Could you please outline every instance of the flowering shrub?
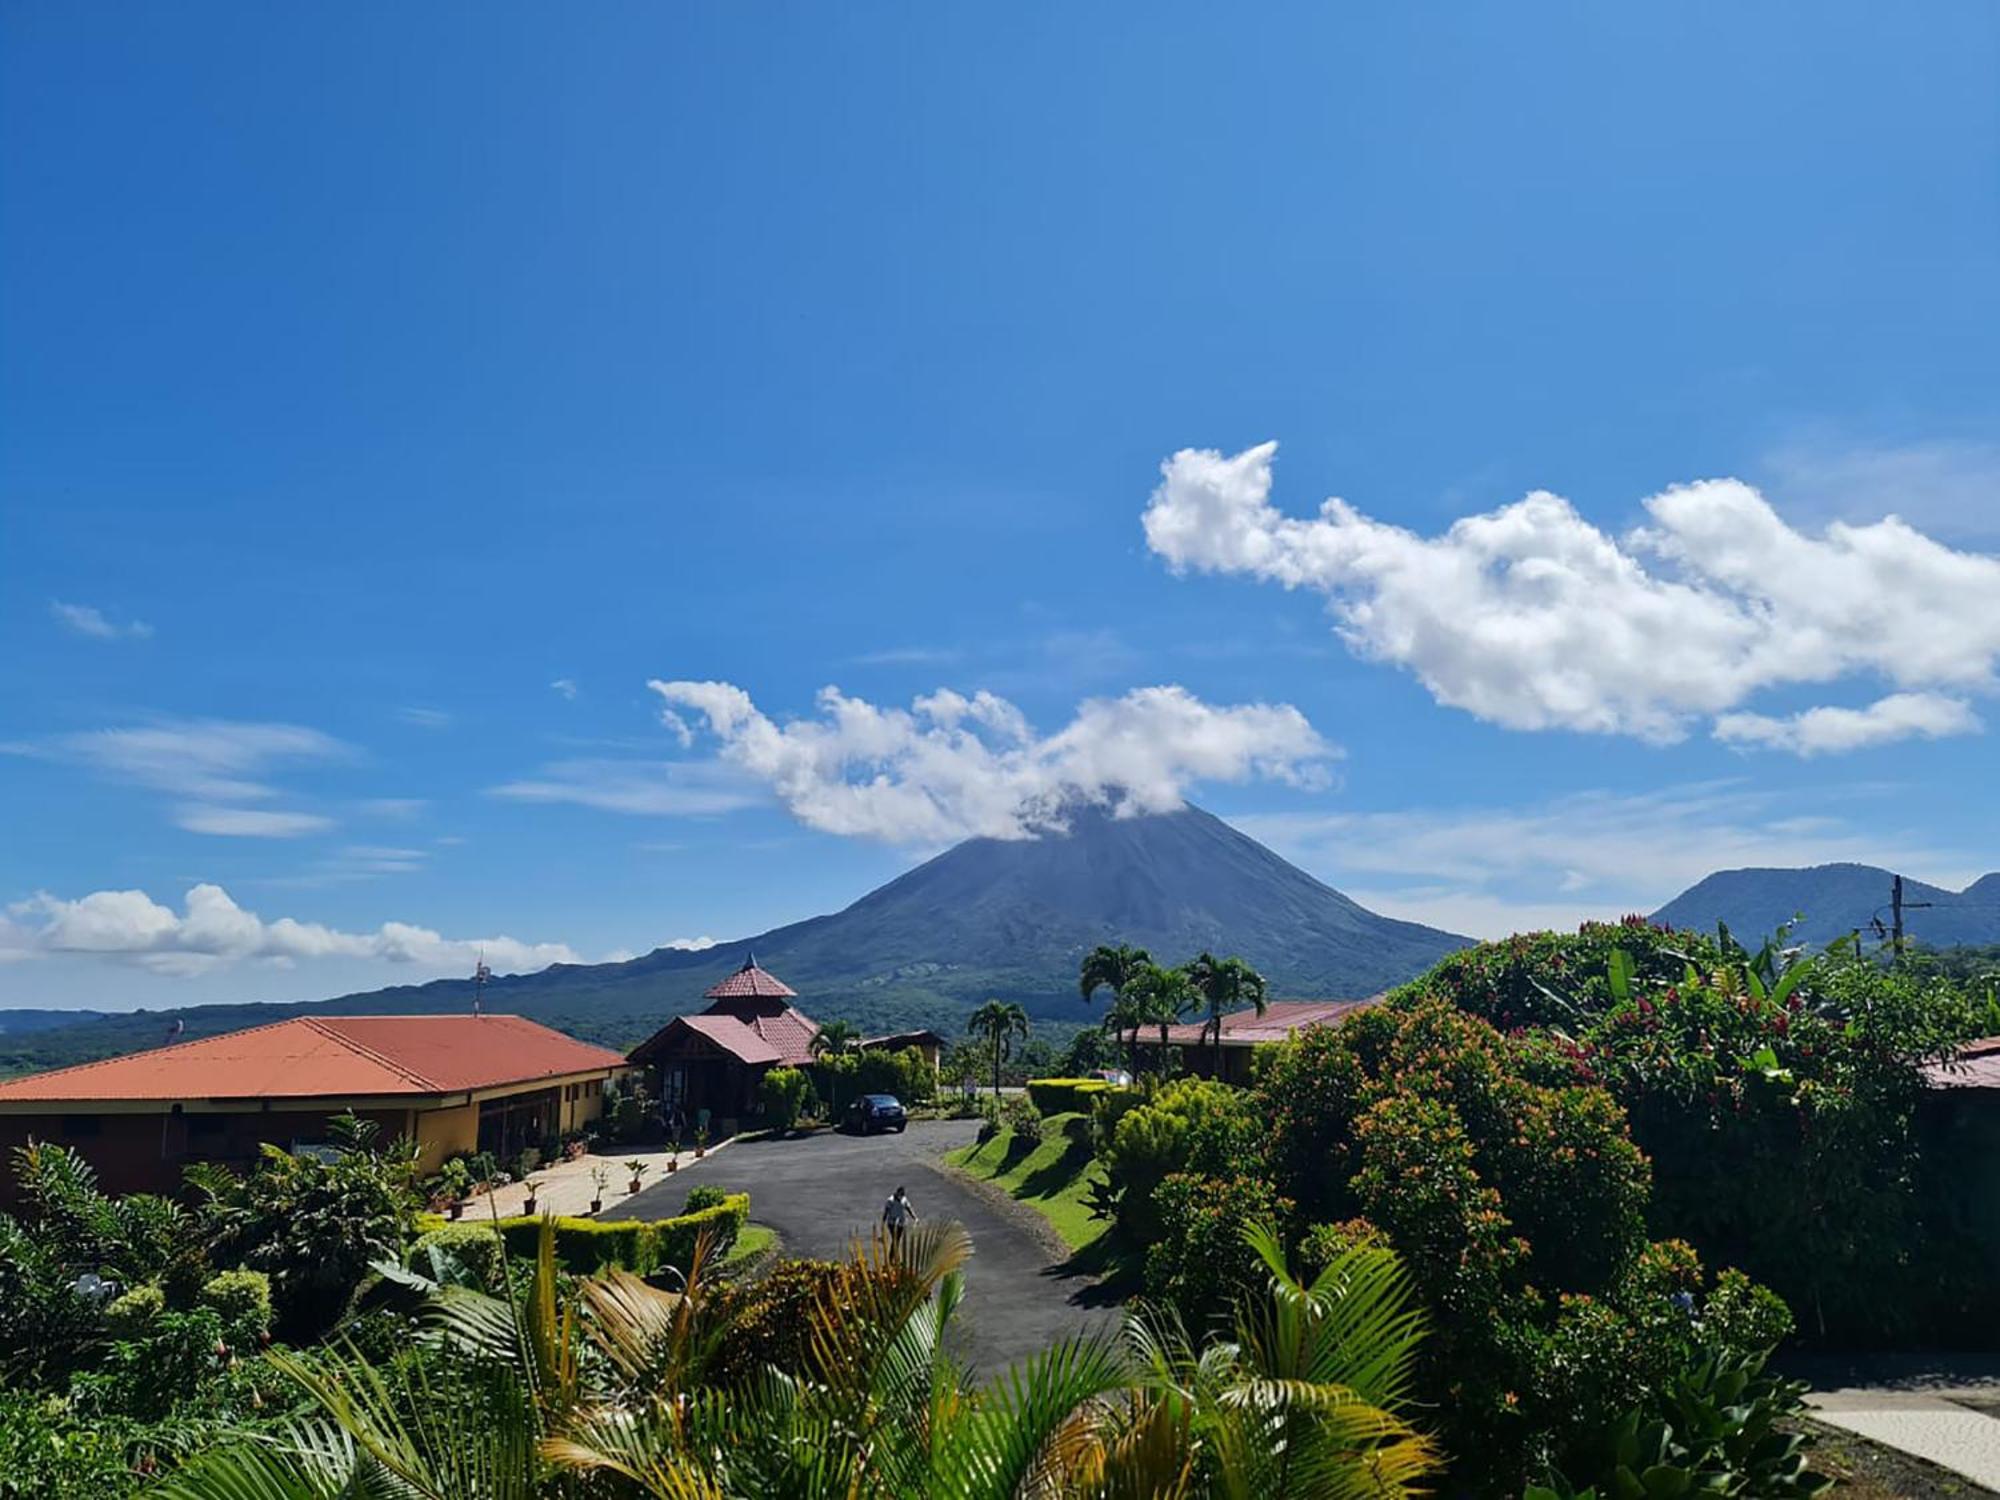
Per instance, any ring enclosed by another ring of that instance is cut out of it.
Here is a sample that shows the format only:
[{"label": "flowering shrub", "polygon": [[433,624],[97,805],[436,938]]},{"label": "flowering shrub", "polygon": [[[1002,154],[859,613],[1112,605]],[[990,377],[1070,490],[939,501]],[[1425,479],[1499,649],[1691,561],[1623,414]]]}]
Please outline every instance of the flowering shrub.
[{"label": "flowering shrub", "polygon": [[1684,1236],[1712,1258],[1738,1264],[1785,1296],[1814,1336],[1839,1339],[1949,1335],[1942,1310],[1968,1306],[1966,1289],[1946,1285],[1952,1268],[1976,1265],[1923,1194],[1916,1125],[1923,1065],[1946,1055],[1976,1027],[1971,1000],[1949,982],[1913,969],[1888,969],[1844,951],[1786,961],[1771,945],[1753,955],[1728,938],[1656,929],[1634,919],[1618,926],[1586,925],[1578,934],[1520,937],[1455,954],[1403,993],[1436,996],[1502,1027],[1522,1027],[1537,1076],[1606,1087],[1625,1106],[1634,1139],[1653,1162],[1655,1185],[1649,1216],[1654,1232]]},{"label": "flowering shrub", "polygon": [[1205,1319],[1219,1319],[1232,1310],[1239,1295],[1265,1283],[1266,1271],[1243,1237],[1247,1224],[1266,1223],[1281,1233],[1292,1217],[1293,1205],[1254,1177],[1218,1177],[1178,1171],[1165,1178],[1151,1197],[1163,1229],[1148,1251],[1145,1270],[1147,1295],[1153,1302],[1171,1308],[1192,1327]]}]

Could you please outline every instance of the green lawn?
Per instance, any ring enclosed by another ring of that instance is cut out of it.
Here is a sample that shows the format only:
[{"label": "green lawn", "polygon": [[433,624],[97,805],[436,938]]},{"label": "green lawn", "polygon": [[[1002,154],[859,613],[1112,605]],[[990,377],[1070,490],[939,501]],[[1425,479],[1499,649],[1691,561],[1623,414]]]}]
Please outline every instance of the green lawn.
[{"label": "green lawn", "polygon": [[1085,1201],[1092,1185],[1102,1177],[1102,1169],[1086,1146],[1071,1140],[1064,1127],[1086,1117],[1074,1113],[1051,1116],[1043,1121],[1043,1138],[1039,1145],[1017,1140],[1012,1130],[1003,1128],[993,1139],[946,1154],[946,1162],[979,1179],[993,1183],[1044,1215],[1061,1238],[1074,1250],[1082,1250],[1098,1241],[1108,1228],[1107,1222],[1092,1217]]},{"label": "green lawn", "polygon": [[769,1249],[777,1240],[777,1232],[771,1227],[754,1223],[746,1223],[721,1265],[726,1268],[745,1262]]}]

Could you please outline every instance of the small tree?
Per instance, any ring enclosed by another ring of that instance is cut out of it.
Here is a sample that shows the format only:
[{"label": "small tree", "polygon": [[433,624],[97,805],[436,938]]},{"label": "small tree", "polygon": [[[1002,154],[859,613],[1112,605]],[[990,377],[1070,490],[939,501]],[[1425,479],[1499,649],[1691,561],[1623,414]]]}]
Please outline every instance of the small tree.
[{"label": "small tree", "polygon": [[772,1069],[765,1074],[760,1085],[760,1103],[770,1129],[781,1134],[790,1132],[797,1126],[812,1085],[804,1073],[794,1068],[781,1067]]},{"label": "small tree", "polygon": [[1128,1029],[1130,1037],[1127,1047],[1128,1066],[1135,1070],[1139,1026],[1143,1023],[1136,1008],[1125,1003],[1128,989],[1135,978],[1154,964],[1146,949],[1121,944],[1098,946],[1085,956],[1080,967],[1079,988],[1082,999],[1088,1004],[1099,988],[1109,989],[1114,1002],[1105,1022],[1122,1037]]},{"label": "small tree", "polygon": [[1156,1071],[1163,1078],[1172,1072],[1168,1038],[1169,1028],[1196,1005],[1198,997],[1186,970],[1149,964],[1128,981],[1127,998],[1135,1006],[1141,1023],[1157,1027],[1159,1041]]},{"label": "small tree", "polygon": [[1026,1014],[1020,1004],[993,999],[985,1003],[974,1012],[968,1023],[969,1032],[984,1039],[990,1051],[992,1086],[996,1098],[1000,1090],[1002,1062],[1011,1055],[1013,1039],[1026,1040],[1030,1029]]},{"label": "small tree", "polygon": [[835,1020],[820,1027],[810,1042],[810,1053],[819,1063],[828,1087],[829,1112],[837,1119],[840,1105],[840,1079],[855,1069],[854,1057],[860,1052],[861,1035],[853,1024],[843,1020]]}]

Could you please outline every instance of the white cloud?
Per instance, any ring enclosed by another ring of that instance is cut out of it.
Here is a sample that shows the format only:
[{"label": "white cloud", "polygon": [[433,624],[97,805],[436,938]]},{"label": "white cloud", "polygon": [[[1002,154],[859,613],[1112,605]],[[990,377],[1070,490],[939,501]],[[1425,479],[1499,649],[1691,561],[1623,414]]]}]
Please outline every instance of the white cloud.
[{"label": "white cloud", "polygon": [[574,701],[578,696],[579,690],[577,685],[573,680],[566,678],[559,678],[552,681],[549,685],[552,691],[557,693],[566,700]]},{"label": "white cloud", "polygon": [[1908,521],[1961,537],[2000,537],[2000,444],[1959,440],[1930,440],[1901,443],[1856,443],[1823,433],[1800,435],[1764,454],[1761,466],[1779,492],[1798,505],[1830,519],[1865,520],[1881,515],[1886,497],[1894,511]]},{"label": "white cloud", "polygon": [[820,718],[778,724],[758,710],[746,692],[726,682],[650,681],[665,704],[663,722],[688,732],[677,708],[697,714],[720,744],[722,760],[768,786],[799,821],[827,832],[926,847],[967,837],[1026,838],[1061,827],[1065,806],[1081,798],[1126,814],[1172,810],[1192,782],[1267,779],[1308,786],[1323,785],[1336,750],[1290,705],[1211,707],[1175,685],[1137,689],[1118,699],[1086,699],[1067,727],[1039,737],[1016,706],[985,691],[968,698],[949,689],[916,699],[909,710],[879,707],[828,686],[817,697]]},{"label": "white cloud", "polygon": [[697,937],[672,939],[660,946],[669,949],[691,951],[704,951],[719,945],[719,941],[711,936],[704,935]]},{"label": "white cloud", "polygon": [[270,838],[291,838],[325,831],[334,826],[332,820],[319,815],[270,809],[196,804],[179,807],[174,816],[175,824],[186,831],[215,836]]},{"label": "white cloud", "polygon": [[371,816],[394,820],[406,820],[420,816],[429,806],[428,799],[401,797],[379,797],[364,800],[358,804],[359,810]]},{"label": "white cloud", "polygon": [[279,795],[267,777],[286,768],[351,758],[351,747],[318,730],[290,724],[211,720],[166,720],[154,724],[60,735],[41,740],[0,744],[0,752],[82,766],[110,779],[172,794],[180,802],[173,817],[179,826],[198,832],[233,836],[296,836],[332,826],[331,820],[317,815],[258,808],[254,814],[241,804],[264,804]]},{"label": "white cloud", "polygon": [[619,813],[659,816],[692,816],[715,815],[745,808],[759,800],[752,785],[740,774],[722,766],[601,758],[558,761],[541,767],[537,775],[489,788],[487,794],[517,801],[576,804]]},{"label": "white cloud", "polygon": [[428,729],[439,730],[449,727],[453,721],[453,716],[449,711],[423,706],[404,706],[397,711],[398,717],[411,724]]},{"label": "white cloud", "polygon": [[2000,660],[2000,558],[1947,548],[1893,517],[1863,526],[1835,522],[1813,536],[1788,526],[1753,488],[1731,479],[1675,487],[1644,501],[1650,523],[1619,540],[1590,524],[1563,498],[1542,491],[1429,538],[1369,518],[1342,500],[1329,498],[1311,520],[1285,516],[1269,503],[1273,443],[1233,455],[1184,449],[1168,460],[1143,520],[1150,547],[1176,569],[1238,573],[1326,594],[1340,634],[1355,653],[1412,670],[1438,701],[1510,728],[1631,734],[1657,743],[1678,740],[1700,719],[1733,710],[1762,689],[1874,675],[1905,689],[1992,690]]},{"label": "white cloud", "polygon": [[468,972],[481,953],[495,970],[520,973],[581,960],[566,944],[526,943],[504,936],[479,939],[450,939],[432,930],[400,922],[387,922],[371,933],[347,933],[319,924],[281,918],[268,922],[239,906],[220,886],[199,883],[186,893],[183,912],[156,902],[141,890],[100,891],[69,901],[43,893],[10,907],[0,926],[0,956],[20,958],[71,956],[128,964],[166,975],[195,975],[245,961],[289,963],[330,958],[381,960],[438,974]]},{"label": "white cloud", "polygon": [[1781,718],[1746,712],[1721,715],[1715,723],[1715,738],[1739,746],[1786,750],[1804,756],[1843,752],[1918,737],[1930,739],[1981,732],[1982,722],[1964,700],[1931,693],[1904,693],[1887,696],[1861,710],[1822,706]]},{"label": "white cloud", "polygon": [[96,607],[51,600],[51,616],[75,634],[102,640],[150,638],[154,633],[152,625],[133,619],[123,624],[115,623]]},{"label": "white cloud", "polygon": [[1852,861],[1905,869],[1957,888],[1978,876],[1983,855],[1890,826],[1874,807],[1850,817],[1856,806],[1895,795],[1891,786],[1861,785],[1815,793],[1815,811],[1805,815],[1779,792],[1754,789],[1739,781],[1676,786],[1636,796],[1594,790],[1520,807],[1452,807],[1353,813],[1292,813],[1234,817],[1230,821],[1372,909],[1482,937],[1652,911],[1715,870],[1751,866],[1803,866]]}]

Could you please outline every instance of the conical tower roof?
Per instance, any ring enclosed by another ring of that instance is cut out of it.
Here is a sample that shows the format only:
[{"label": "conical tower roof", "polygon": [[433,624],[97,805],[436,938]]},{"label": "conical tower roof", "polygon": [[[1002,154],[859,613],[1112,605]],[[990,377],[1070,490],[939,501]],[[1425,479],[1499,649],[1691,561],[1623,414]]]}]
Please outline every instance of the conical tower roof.
[{"label": "conical tower roof", "polygon": [[708,990],[703,997],[712,1000],[746,999],[796,999],[796,992],[772,974],[758,966],[753,953],[747,956],[743,966]]}]

